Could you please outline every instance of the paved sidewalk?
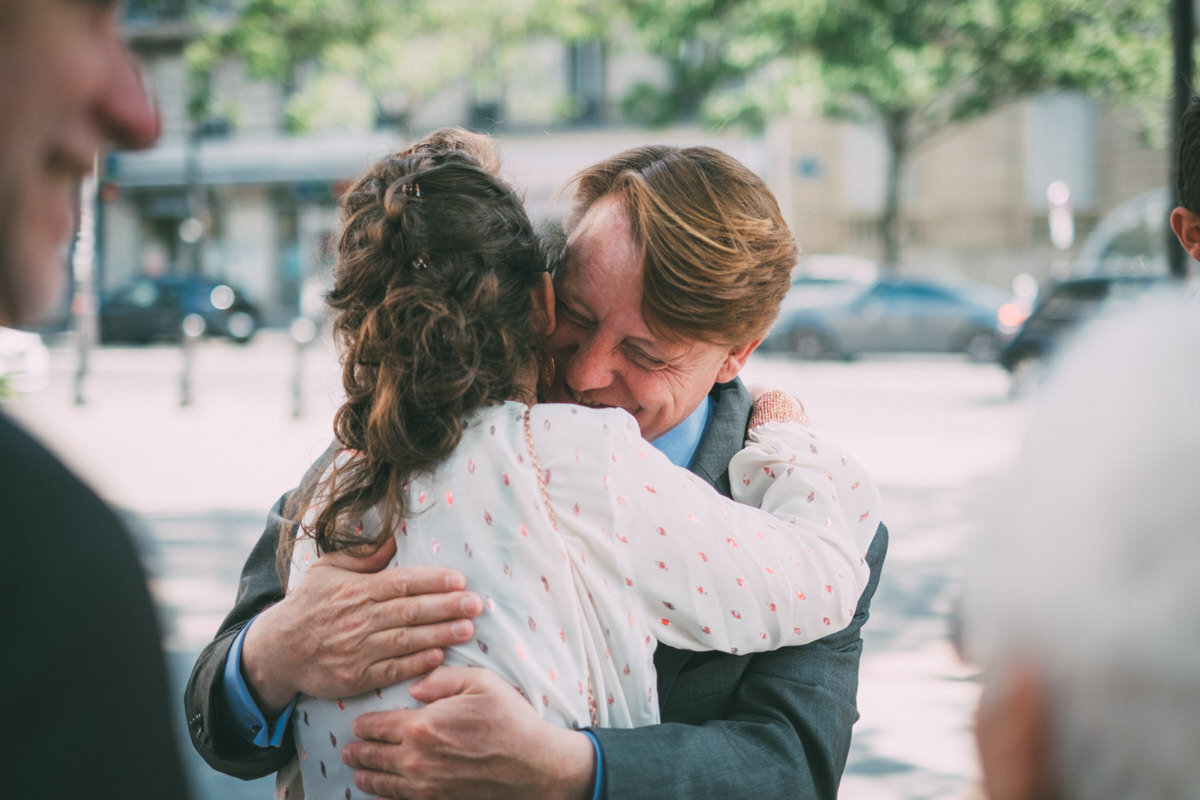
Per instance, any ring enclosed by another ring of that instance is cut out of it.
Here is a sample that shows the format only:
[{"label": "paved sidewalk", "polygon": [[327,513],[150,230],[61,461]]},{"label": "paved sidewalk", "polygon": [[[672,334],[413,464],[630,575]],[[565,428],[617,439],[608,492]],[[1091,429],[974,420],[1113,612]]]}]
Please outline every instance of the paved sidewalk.
[{"label": "paved sidewalk", "polygon": [[[977,691],[970,669],[958,661],[947,639],[947,620],[959,590],[961,549],[978,522],[980,501],[1014,456],[1028,409],[1007,399],[1007,381],[999,369],[943,359],[879,359],[856,364],[796,362],[756,356],[744,373],[748,381],[782,386],[801,396],[815,424],[859,456],[881,483],[892,544],[866,633],[859,699],[861,714],[841,795],[852,800],[892,799],[971,800],[978,796],[969,722]],[[327,444],[341,376],[330,346],[320,343],[305,355],[303,414],[292,417],[293,347],[284,334],[268,330],[248,348],[206,341],[196,355],[191,406],[179,407],[180,350],[170,347],[103,349],[94,354],[85,407],[72,404],[73,351],[67,345],[53,349],[54,378],[45,392],[5,402],[3,407],[41,436],[129,517],[142,548],[163,617],[172,678],[181,689],[194,658],[232,604],[241,563],[261,532],[266,510]],[[270,780],[242,783],[210,771],[188,747],[200,800],[245,800],[270,797]]]}]

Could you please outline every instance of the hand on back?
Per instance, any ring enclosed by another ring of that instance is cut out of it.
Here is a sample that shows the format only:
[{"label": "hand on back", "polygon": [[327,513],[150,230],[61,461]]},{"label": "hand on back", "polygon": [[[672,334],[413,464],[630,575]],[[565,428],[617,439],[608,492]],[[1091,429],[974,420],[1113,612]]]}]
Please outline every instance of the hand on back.
[{"label": "hand on back", "polygon": [[264,611],[250,626],[242,648],[242,671],[264,712],[277,715],[299,693],[326,698],[346,697],[375,689],[424,673],[443,662],[442,648],[469,640],[475,628],[469,619],[483,610],[480,597],[465,591],[465,577],[459,571],[436,568],[394,568],[387,565],[395,553],[395,540],[391,540],[371,556],[357,557],[346,552],[327,553],[314,563],[303,581],[280,602]]}]

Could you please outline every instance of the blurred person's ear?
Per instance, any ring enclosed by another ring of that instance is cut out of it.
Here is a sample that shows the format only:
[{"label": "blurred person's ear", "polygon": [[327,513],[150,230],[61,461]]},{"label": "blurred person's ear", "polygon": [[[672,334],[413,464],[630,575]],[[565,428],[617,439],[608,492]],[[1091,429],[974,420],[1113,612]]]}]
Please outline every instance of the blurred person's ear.
[{"label": "blurred person's ear", "polygon": [[1172,210],[1170,217],[1170,224],[1181,245],[1193,259],[1200,261],[1200,216],[1184,207],[1180,206]]},{"label": "blurred person's ear", "polygon": [[976,740],[983,775],[984,795],[989,800],[1042,800],[1052,796],[1049,758],[1048,709],[1044,682],[1029,663],[1013,666],[998,680],[986,683],[976,716]]},{"label": "blurred person's ear", "polygon": [[543,273],[541,282],[530,291],[533,305],[533,323],[535,331],[541,336],[548,337],[552,334],[556,326],[554,293],[551,275],[547,273]]}]

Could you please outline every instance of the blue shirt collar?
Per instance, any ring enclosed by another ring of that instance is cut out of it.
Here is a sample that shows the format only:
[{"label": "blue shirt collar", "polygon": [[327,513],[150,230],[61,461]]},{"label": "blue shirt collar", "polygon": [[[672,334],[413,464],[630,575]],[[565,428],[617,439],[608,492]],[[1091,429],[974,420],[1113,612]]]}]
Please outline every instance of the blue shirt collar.
[{"label": "blue shirt collar", "polygon": [[684,420],[651,443],[664,454],[677,466],[688,468],[691,464],[710,419],[714,402],[711,397],[706,396],[705,400]]}]

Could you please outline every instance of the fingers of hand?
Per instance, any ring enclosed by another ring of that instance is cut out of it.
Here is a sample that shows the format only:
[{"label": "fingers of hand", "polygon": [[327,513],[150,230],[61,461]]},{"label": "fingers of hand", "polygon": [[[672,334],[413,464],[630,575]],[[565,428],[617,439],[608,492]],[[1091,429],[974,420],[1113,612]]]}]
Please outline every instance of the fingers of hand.
[{"label": "fingers of hand", "polygon": [[402,618],[376,625],[376,631],[364,643],[364,650],[373,661],[381,661],[413,655],[423,651],[451,646],[469,641],[474,633],[474,625],[468,618],[425,624],[409,624]]},{"label": "fingers of hand", "polygon": [[407,781],[400,775],[382,772],[359,771],[355,773],[354,782],[358,789],[373,797],[377,797],[381,800],[388,798],[403,798],[416,797],[409,790]]},{"label": "fingers of hand", "polygon": [[401,754],[399,743],[384,743],[373,741],[356,741],[345,746],[342,751],[342,762],[356,770],[354,781],[359,789],[373,796],[398,798],[406,796],[406,784],[400,763]]},{"label": "fingers of hand", "polygon": [[370,603],[351,612],[339,614],[335,622],[313,625],[313,630],[323,630],[325,634],[311,645],[309,658],[296,667],[312,677],[304,683],[303,691],[318,696],[333,696],[369,691],[423,674],[442,662],[444,658],[443,648],[469,641],[474,634],[474,622],[462,616],[463,597],[437,595],[418,598],[401,598],[385,603]]},{"label": "fingers of hand", "polygon": [[443,648],[469,641],[474,633],[474,625],[468,620],[461,619],[437,624],[391,629],[374,635],[365,644],[363,650],[371,662],[362,675],[357,691],[368,691],[397,683],[424,674],[442,663],[445,657]]},{"label": "fingers of hand", "polygon": [[398,754],[386,746],[399,745],[404,739],[404,727],[408,719],[414,712],[409,709],[392,709],[394,710],[365,713],[359,716],[352,722],[352,731],[360,741],[350,742],[343,749],[343,759],[346,764],[361,769],[384,769],[395,764],[386,760],[388,757],[395,758]]},{"label": "fingers of hand", "polygon": [[[410,688],[410,693],[413,698],[426,704],[449,697],[470,692],[475,693],[486,693],[489,689],[488,677],[495,674],[487,670],[464,667],[451,667],[441,666],[431,672]],[[508,685],[502,682],[507,690]]]},{"label": "fingers of hand", "polygon": [[[370,614],[378,618],[374,627],[377,631],[398,630],[434,626],[459,620],[467,622],[482,611],[482,601],[476,594],[461,592],[398,598],[374,603]],[[441,646],[461,642],[463,638],[454,637],[446,641],[434,641],[423,646]],[[428,642],[428,636],[444,635],[445,631],[436,628],[426,633]],[[466,633],[469,637],[470,630],[462,629],[458,634]]]},{"label": "fingers of hand", "polygon": [[801,402],[793,396],[779,390],[771,390],[765,392],[755,400],[754,406],[750,421],[749,427],[753,428],[769,422],[787,422],[808,425],[809,419]]},{"label": "fingers of hand", "polygon": [[360,691],[367,691],[392,685],[421,675],[436,667],[443,662],[445,655],[441,649],[433,648],[402,656],[390,658],[372,663],[363,676],[363,685]]},{"label": "fingers of hand", "polygon": [[371,599],[382,602],[400,597],[410,597],[424,595],[436,595],[462,591],[466,586],[466,578],[460,571],[434,567],[401,567],[382,571],[371,583],[369,590]]}]

